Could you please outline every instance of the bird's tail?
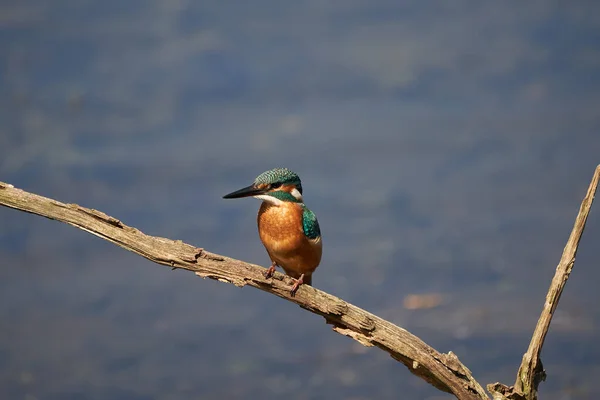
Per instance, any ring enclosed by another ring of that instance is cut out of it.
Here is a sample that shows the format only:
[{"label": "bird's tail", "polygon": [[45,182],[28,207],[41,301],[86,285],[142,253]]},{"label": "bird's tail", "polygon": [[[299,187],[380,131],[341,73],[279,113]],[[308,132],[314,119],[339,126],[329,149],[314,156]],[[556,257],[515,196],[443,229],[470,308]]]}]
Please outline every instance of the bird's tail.
[{"label": "bird's tail", "polygon": [[307,285],[312,286],[312,275],[305,275],[303,279],[303,284]]}]

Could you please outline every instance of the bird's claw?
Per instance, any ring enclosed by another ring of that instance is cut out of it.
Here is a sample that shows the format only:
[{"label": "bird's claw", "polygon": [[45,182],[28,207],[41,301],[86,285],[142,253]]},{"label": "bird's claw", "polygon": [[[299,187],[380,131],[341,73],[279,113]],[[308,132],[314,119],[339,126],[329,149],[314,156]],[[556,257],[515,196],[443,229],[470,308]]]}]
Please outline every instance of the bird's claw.
[{"label": "bird's claw", "polygon": [[267,270],[264,274],[265,279],[269,279],[269,278],[273,277],[274,274],[276,270],[276,268],[275,264],[272,264]]},{"label": "bird's claw", "polygon": [[295,297],[295,295],[296,293],[299,288],[304,282],[303,283],[304,274],[302,274],[296,281],[292,287],[290,291],[290,293],[291,297]]}]

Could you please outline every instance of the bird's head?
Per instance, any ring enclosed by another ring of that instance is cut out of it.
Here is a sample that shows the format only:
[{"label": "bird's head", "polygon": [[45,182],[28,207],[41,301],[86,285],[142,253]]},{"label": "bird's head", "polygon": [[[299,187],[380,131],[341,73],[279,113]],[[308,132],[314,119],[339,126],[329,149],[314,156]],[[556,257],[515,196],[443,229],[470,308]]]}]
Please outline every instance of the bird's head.
[{"label": "bird's head", "polygon": [[226,199],[248,197],[254,197],[277,205],[283,202],[293,202],[302,203],[302,187],[300,178],[297,174],[286,168],[275,168],[264,172],[257,177],[252,185],[233,192],[222,197]]}]

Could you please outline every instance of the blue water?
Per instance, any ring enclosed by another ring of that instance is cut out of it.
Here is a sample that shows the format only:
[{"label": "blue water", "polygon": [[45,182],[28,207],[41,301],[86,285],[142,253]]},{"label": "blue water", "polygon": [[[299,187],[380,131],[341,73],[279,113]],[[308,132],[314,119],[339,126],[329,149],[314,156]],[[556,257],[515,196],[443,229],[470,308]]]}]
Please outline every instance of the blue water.
[{"label": "blue water", "polygon": [[[0,180],[42,195],[104,211],[150,234],[178,239],[223,254],[266,266],[269,262],[256,233],[257,200],[222,201],[221,195],[249,184],[261,171],[285,165],[301,176],[307,205],[317,214],[323,234],[324,257],[313,284],[410,330],[441,351],[454,351],[484,385],[496,381],[512,384],[579,206],[600,157],[600,6],[590,1],[558,5],[499,2],[491,4],[372,1],[140,2],[37,1],[0,5]],[[0,207],[0,398],[15,399],[282,399],[441,398],[439,393],[381,351],[365,348],[331,331],[322,319],[265,293],[198,279],[192,274],[161,267],[69,226]],[[540,387],[544,399],[592,399],[600,396],[594,380],[600,373],[599,253],[600,214],[593,208],[571,278],[565,290],[542,355],[549,379]],[[409,310],[402,305],[406,295],[438,294],[443,301],[437,308]]]}]

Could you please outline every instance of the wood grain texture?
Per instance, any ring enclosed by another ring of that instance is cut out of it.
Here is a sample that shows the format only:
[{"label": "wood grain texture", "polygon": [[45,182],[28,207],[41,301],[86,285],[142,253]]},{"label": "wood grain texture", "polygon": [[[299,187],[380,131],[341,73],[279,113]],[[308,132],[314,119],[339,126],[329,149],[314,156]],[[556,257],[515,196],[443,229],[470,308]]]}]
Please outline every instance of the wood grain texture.
[{"label": "wood grain texture", "polygon": [[573,268],[578,247],[589,215],[600,178],[600,164],[596,168],[586,194],[582,202],[572,230],[566,245],[547,294],[545,302],[527,351],[523,357],[514,386],[508,386],[498,383],[488,385],[488,389],[492,394],[494,399],[537,400],[538,385],[547,377],[541,361],[540,354],[554,314],[564,288]]},{"label": "wood grain texture", "polygon": [[405,365],[414,374],[422,378],[440,390],[450,393],[461,399],[484,399],[488,398],[480,384],[473,378],[471,373],[452,352],[446,354],[440,353],[409,332],[362,309],[324,292],[309,286],[302,286],[294,298],[290,297],[289,288],[293,283],[292,279],[280,273],[276,273],[273,279],[265,279],[263,275],[264,268],[238,260],[212,253],[203,249],[175,240],[147,235],[102,212],[72,204],[67,204],[18,189],[8,184],[0,182],[0,204],[12,208],[66,223],[81,229],[162,265],[191,271],[200,277],[213,279],[240,287],[251,286],[295,303],[304,309],[324,317],[327,323],[333,326],[333,330],[351,338],[368,347],[378,347]]},{"label": "wood grain texture", "polygon": [[[272,294],[297,304],[302,308],[325,318],[326,323],[332,325],[334,331],[351,338],[368,347],[378,347],[406,366],[410,372],[422,378],[438,389],[452,394],[461,400],[489,399],[481,385],[475,380],[467,367],[462,364],[454,353],[442,353],[436,350],[408,331],[362,309],[329,294],[309,286],[302,286],[294,298],[290,296],[289,288],[293,283],[292,279],[277,272],[272,279],[264,279],[262,267],[206,251],[181,241],[147,235],[102,212],[72,204],[67,204],[14,188],[11,184],[0,182],[0,204],[12,208],[66,223],[81,229],[162,265],[191,271],[200,277],[213,279],[240,287],[249,286]],[[547,295],[543,310],[533,335],[529,348],[525,354],[514,387],[498,383],[486,386],[495,400],[536,400],[538,386],[545,376],[540,358],[543,343],[562,292],[573,267],[577,250],[592,204],[600,176],[600,166],[598,166],[583,202]]]}]

